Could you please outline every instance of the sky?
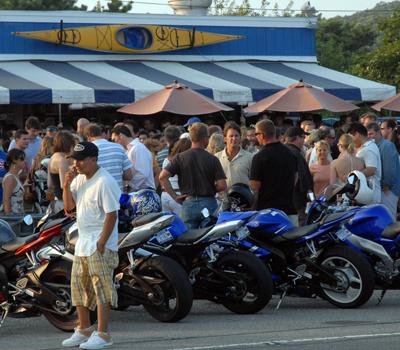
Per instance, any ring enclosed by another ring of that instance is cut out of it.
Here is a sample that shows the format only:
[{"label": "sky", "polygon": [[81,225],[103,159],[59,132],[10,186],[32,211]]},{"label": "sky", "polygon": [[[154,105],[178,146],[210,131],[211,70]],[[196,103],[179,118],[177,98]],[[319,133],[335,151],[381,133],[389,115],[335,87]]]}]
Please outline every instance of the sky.
[{"label": "sky", "polygon": [[[337,15],[351,15],[356,10],[372,9],[377,3],[381,2],[381,1],[373,0],[311,0],[311,5],[315,7],[316,9],[321,11],[322,15],[327,18],[336,16]],[[132,13],[143,13],[166,14],[173,14],[173,10],[168,5],[168,0],[136,0],[133,5]],[[90,11],[95,5],[98,0],[79,0],[77,4],[83,4],[87,5]],[[289,0],[270,0],[271,8],[276,2],[280,8],[285,8],[289,2]],[[294,6],[291,8],[295,10],[302,8],[301,7],[305,2],[305,0],[294,0]],[[249,0],[254,8],[258,8],[260,6],[261,0]],[[106,6],[107,0],[100,0],[101,6]],[[236,0],[237,5],[241,3],[241,0]],[[382,1],[383,2],[392,2],[390,1]]]}]

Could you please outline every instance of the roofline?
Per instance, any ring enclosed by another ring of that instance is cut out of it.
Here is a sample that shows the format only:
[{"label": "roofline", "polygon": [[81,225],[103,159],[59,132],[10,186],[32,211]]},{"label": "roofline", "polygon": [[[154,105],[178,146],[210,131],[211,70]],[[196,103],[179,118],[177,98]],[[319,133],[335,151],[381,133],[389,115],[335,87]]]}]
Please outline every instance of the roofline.
[{"label": "roofline", "polygon": [[112,61],[154,61],[177,62],[218,62],[241,61],[250,61],[283,62],[317,63],[317,58],[314,56],[259,56],[251,55],[247,56],[223,55],[209,55],[205,56],[201,55],[142,55],[138,54],[128,55],[115,54],[95,55],[82,55],[48,54],[0,54],[0,62],[15,61],[30,61],[39,60],[61,62],[66,62],[83,61],[87,62]]},{"label": "roofline", "polygon": [[295,17],[228,16],[189,16],[162,14],[145,14],[123,13],[102,13],[79,11],[0,11],[0,22],[50,23],[59,23],[62,19],[65,23],[122,24],[130,24],[128,23],[143,24],[174,25],[190,25],[240,27],[306,28],[316,28],[317,18]]}]

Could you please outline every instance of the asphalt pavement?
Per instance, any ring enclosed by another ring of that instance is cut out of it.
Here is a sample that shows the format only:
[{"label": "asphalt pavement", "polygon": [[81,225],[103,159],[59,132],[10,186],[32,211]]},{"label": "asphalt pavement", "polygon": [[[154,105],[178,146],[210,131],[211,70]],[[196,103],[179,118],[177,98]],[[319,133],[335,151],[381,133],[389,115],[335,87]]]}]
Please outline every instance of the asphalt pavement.
[{"label": "asphalt pavement", "polygon": [[[378,292],[376,292],[369,302],[360,309],[339,309],[320,299],[286,298],[279,310],[275,309],[279,299],[275,296],[263,311],[254,315],[239,315],[233,314],[222,306],[206,301],[195,301],[192,311],[188,317],[176,324],[164,324],[155,320],[141,307],[132,307],[125,311],[112,311],[110,329],[114,342],[113,349],[164,350],[186,350],[263,349],[330,350],[335,349],[364,350],[368,349],[391,350],[400,349],[400,291],[388,292],[381,305],[377,306]],[[70,335],[54,328],[42,317],[26,319],[16,319],[8,318],[0,330],[0,350],[42,350],[61,349],[61,341]]]}]

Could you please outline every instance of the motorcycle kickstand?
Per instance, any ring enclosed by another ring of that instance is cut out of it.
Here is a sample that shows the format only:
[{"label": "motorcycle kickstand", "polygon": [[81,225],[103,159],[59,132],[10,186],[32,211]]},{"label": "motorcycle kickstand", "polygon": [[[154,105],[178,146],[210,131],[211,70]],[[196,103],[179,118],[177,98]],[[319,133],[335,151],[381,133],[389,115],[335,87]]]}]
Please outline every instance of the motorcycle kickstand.
[{"label": "motorcycle kickstand", "polygon": [[7,305],[3,307],[3,310],[1,314],[0,323],[0,328],[1,328],[4,322],[8,315],[9,311],[9,305]]},{"label": "motorcycle kickstand", "polygon": [[381,305],[380,304],[382,301],[387,291],[387,289],[385,289],[381,291],[381,295],[378,297],[378,301],[377,305]]},{"label": "motorcycle kickstand", "polygon": [[286,288],[281,294],[280,297],[280,299],[276,307],[276,309],[277,311],[280,307],[283,301],[286,296],[287,292]]}]

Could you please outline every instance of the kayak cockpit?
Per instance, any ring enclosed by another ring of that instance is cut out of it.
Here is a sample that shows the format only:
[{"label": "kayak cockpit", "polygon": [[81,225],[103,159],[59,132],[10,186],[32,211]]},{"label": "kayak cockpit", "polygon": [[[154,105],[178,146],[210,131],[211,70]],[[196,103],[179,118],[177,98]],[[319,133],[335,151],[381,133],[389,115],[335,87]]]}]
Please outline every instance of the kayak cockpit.
[{"label": "kayak cockpit", "polygon": [[147,28],[141,27],[127,27],[119,30],[116,35],[116,39],[118,43],[128,48],[139,50],[148,49],[153,43],[153,39],[152,34]]}]

